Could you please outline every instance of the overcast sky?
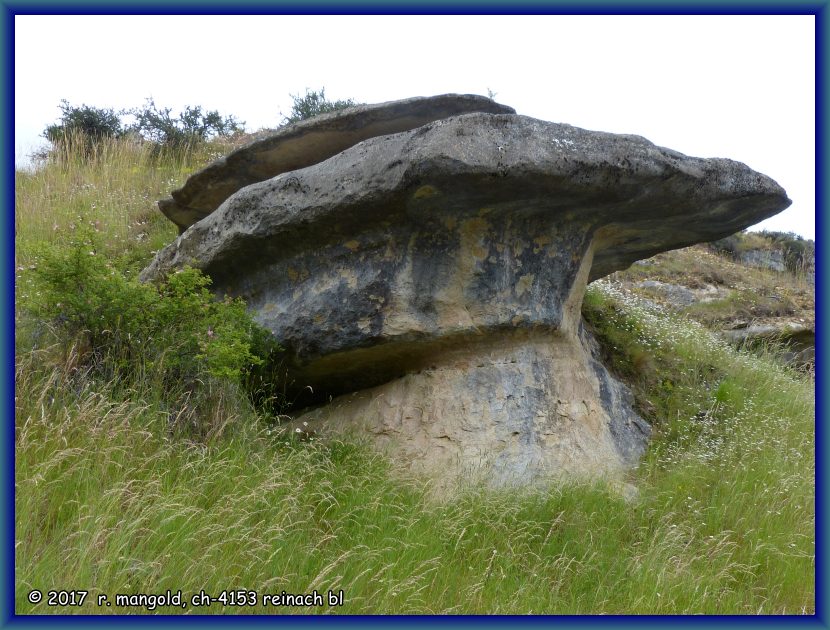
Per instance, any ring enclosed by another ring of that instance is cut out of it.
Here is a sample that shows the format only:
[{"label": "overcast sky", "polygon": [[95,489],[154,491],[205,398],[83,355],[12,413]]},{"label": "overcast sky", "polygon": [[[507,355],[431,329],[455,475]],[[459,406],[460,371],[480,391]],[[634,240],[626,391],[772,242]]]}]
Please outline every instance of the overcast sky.
[{"label": "overcast sky", "polygon": [[421,95],[497,92],[496,100],[515,108],[521,114],[589,129],[641,135],[658,144],[698,157],[727,157],[741,161],[779,181],[793,201],[792,207],[758,227],[795,232],[812,239],[815,233],[815,49],[814,16],[15,16],[15,160],[21,164],[36,145],[45,126],[59,119],[59,101],[118,109],[139,106],[151,95],[159,106],[201,105],[246,121],[248,130],[276,126],[291,107],[290,95],[324,87],[329,99],[350,98],[363,102],[379,102]]}]

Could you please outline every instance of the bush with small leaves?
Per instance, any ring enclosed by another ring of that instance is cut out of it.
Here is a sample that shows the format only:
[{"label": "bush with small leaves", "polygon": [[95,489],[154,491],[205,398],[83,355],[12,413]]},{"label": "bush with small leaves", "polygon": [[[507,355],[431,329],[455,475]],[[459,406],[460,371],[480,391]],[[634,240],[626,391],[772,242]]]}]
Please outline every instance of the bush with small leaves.
[{"label": "bush with small leaves", "polygon": [[177,116],[173,116],[171,108],[158,108],[151,97],[141,108],[135,108],[126,112],[135,117],[135,123],[129,128],[146,139],[162,147],[177,150],[183,150],[218,136],[223,137],[231,136],[244,130],[244,123],[237,120],[232,116],[223,117],[218,111],[204,111],[201,106],[188,106]]},{"label": "bush with small leaves", "polygon": [[[62,112],[60,122],[46,127],[42,135],[52,143],[52,149],[37,157],[45,158],[61,148],[68,154],[76,154],[77,145],[81,143],[82,155],[90,156],[105,139],[119,138],[130,135],[141,141],[151,142],[157,150],[187,151],[200,144],[217,137],[227,137],[244,131],[244,123],[237,120],[232,116],[223,116],[217,111],[206,111],[200,106],[188,106],[175,117],[172,108],[159,108],[150,97],[142,107],[118,111],[83,105],[79,107],[71,105],[64,99],[59,106]],[[125,125],[122,119],[125,115],[132,117],[134,122]]]},{"label": "bush with small leaves", "polygon": [[287,116],[283,115],[283,125],[289,124],[315,117],[322,114],[345,109],[359,104],[352,99],[329,101],[325,95],[325,88],[322,88],[318,91],[306,89],[305,96],[295,95],[290,95],[293,101],[291,113]]},{"label": "bush with small leaves", "polygon": [[69,246],[44,249],[25,280],[28,298],[23,305],[37,320],[48,322],[58,342],[77,351],[77,363],[90,373],[108,380],[116,379],[130,383],[161,384],[164,392],[196,387],[199,382],[209,379],[224,379],[238,382],[276,346],[270,335],[260,330],[248,315],[242,300],[216,299],[209,289],[210,279],[195,269],[187,268],[173,274],[159,285],[143,283],[122,273],[104,255],[93,234],[77,234]]},{"label": "bush with small leaves", "polygon": [[51,143],[53,150],[60,148],[68,149],[75,148],[79,145],[83,154],[88,155],[93,152],[96,145],[104,139],[122,137],[126,132],[121,121],[119,114],[112,109],[92,107],[87,105],[73,106],[66,100],[62,100],[59,106],[61,113],[61,118],[59,122],[46,127],[42,135]]}]

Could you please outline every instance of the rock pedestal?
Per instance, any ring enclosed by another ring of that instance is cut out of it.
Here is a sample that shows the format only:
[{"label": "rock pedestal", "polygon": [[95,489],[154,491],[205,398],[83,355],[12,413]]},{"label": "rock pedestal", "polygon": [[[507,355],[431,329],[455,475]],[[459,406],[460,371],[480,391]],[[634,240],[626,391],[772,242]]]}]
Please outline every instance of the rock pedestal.
[{"label": "rock pedestal", "polygon": [[321,161],[239,189],[165,248],[142,274],[148,281],[188,263],[209,273],[218,292],[244,297],[257,320],[285,346],[284,366],[300,406],[332,401],[328,406],[309,411],[303,419],[343,428],[361,426],[381,442],[392,442],[414,467],[474,470],[497,485],[572,473],[604,473],[633,465],[644,450],[650,428],[630,409],[630,395],[592,356],[586,336],[580,333],[580,307],[586,283],[658,252],[728,235],[787,207],[789,199],[775,182],[732,160],[691,158],[636,137],[593,132],[507,113],[485,111],[445,117],[402,132],[368,138]]},{"label": "rock pedestal", "polygon": [[568,475],[610,475],[638,463],[652,429],[632,410],[632,394],[587,351],[580,338],[535,330],[486,338],[445,350],[428,365],[382,385],[343,396],[298,418],[297,427],[306,422],[320,433],[344,430],[371,437],[372,441],[408,465],[412,470],[453,480],[482,481],[496,487],[528,484]]}]

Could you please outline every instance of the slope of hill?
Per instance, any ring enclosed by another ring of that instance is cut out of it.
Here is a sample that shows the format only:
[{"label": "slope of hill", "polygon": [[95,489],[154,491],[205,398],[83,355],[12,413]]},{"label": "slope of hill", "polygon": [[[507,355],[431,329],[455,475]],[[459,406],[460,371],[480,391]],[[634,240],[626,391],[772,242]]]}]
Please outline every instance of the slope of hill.
[{"label": "slope of hill", "polygon": [[[142,295],[131,282],[157,249],[175,238],[176,228],[157,212],[153,203],[225,146],[205,146],[196,154],[158,157],[128,143],[111,143],[90,160],[68,154],[34,172],[16,174],[16,257],[18,270],[15,426],[15,549],[17,614],[276,614],[281,613],[812,614],[815,610],[814,386],[810,376],[788,366],[770,343],[751,352],[736,348],[709,331],[783,321],[815,325],[810,283],[784,274],[748,269],[699,247],[663,254],[590,286],[582,310],[611,367],[631,384],[642,412],[656,428],[646,457],[625,481],[625,494],[617,483],[573,483],[527,492],[489,492],[475,486],[438,501],[426,481],[401,475],[392,462],[359,443],[283,440],[273,430],[287,409],[257,397],[241,380],[204,373],[185,384],[154,376],[160,358],[131,345],[131,362],[107,359],[114,337],[124,347],[129,316],[146,316],[125,301],[123,315],[101,339],[60,335],[69,315],[38,320],[44,287],[34,281],[46,254],[72,255],[82,270],[84,260],[106,258],[95,286],[67,283],[65,313],[85,312],[96,295]],[[263,605],[263,595],[343,591],[342,607]],[[90,591],[80,605],[51,607],[27,594],[68,588]],[[115,605],[115,593],[167,594],[182,591],[185,608],[156,598],[131,607]],[[203,589],[215,597],[234,589],[247,589],[244,605],[230,597],[196,610],[190,598]],[[95,248],[73,249],[69,244],[82,229],[97,239]],[[98,595],[107,595],[112,606],[97,606]],[[201,342],[217,335],[208,327]]]},{"label": "slope of hill", "polygon": [[614,274],[608,279],[623,289],[700,323],[727,340],[752,348],[762,345],[768,350],[776,349],[783,360],[807,371],[813,370],[815,355],[815,294],[813,266],[792,271],[783,266],[784,252],[776,246],[775,240],[762,234],[740,235],[731,238],[744,238],[755,245],[744,250],[740,258],[706,244],[663,253],[647,260],[640,261],[625,271]]}]

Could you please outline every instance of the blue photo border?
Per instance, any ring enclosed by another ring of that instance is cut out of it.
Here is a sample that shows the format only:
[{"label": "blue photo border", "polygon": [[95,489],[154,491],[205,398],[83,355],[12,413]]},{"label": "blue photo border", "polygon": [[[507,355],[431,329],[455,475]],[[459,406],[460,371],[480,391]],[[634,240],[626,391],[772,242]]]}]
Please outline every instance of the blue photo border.
[{"label": "blue photo border", "polygon": [[[607,0],[555,1],[455,0],[449,3],[438,0],[408,0],[398,3],[379,0],[291,0],[281,1],[256,0],[199,2],[192,0],[127,0],[119,3],[112,0],[0,0],[0,43],[3,53],[2,75],[3,97],[0,102],[2,121],[2,162],[0,170],[0,187],[3,193],[2,248],[0,255],[0,271],[4,280],[2,293],[3,331],[0,342],[3,357],[0,396],[4,406],[0,482],[2,486],[2,511],[0,533],[0,625],[35,627],[57,625],[80,626],[120,624],[277,624],[281,627],[367,625],[493,626],[521,624],[552,627],[581,627],[676,624],[699,627],[714,625],[790,626],[794,624],[827,627],[827,548],[825,543],[827,468],[822,456],[828,453],[825,398],[829,383],[824,367],[827,350],[822,321],[827,311],[825,284],[826,254],[823,244],[828,235],[826,183],[830,178],[825,159],[828,142],[827,127],[826,34],[830,25],[829,0],[821,2],[767,2],[699,0],[669,3],[664,0],[627,2]],[[14,16],[20,14],[267,14],[340,14],[344,13],[425,14],[700,14],[743,15],[759,14],[816,16],[816,318],[822,325],[816,326],[816,614],[811,616],[725,616],[689,617],[684,616],[590,617],[577,616],[503,617],[462,616],[454,617],[255,617],[158,616],[148,617],[100,616],[14,616],[14,602],[14,258]]]}]

